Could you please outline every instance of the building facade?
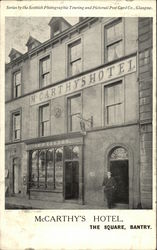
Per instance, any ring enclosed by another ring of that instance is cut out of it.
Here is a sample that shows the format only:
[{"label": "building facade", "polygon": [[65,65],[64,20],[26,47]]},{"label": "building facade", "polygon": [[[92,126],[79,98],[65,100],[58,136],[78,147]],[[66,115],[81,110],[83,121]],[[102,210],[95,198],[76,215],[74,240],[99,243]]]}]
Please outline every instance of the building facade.
[{"label": "building facade", "polygon": [[110,170],[117,182],[115,201],[116,207],[129,208],[152,208],[152,63],[152,18],[120,18],[90,17],[80,18],[78,23],[72,26],[63,18],[50,19],[50,39],[43,43],[30,36],[26,45],[28,50],[24,55],[13,48],[10,53],[10,62],[6,66],[6,128],[5,132],[6,150],[6,196],[28,197],[34,199],[62,202],[75,202],[81,204],[95,204],[99,207],[106,207],[102,185],[106,173]]}]

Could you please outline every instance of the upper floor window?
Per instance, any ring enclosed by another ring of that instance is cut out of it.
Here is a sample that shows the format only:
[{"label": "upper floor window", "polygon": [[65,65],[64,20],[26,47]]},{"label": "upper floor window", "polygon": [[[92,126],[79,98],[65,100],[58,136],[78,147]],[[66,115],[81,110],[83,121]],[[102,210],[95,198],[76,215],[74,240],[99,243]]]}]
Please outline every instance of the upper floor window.
[{"label": "upper floor window", "polygon": [[18,71],[14,73],[13,76],[13,97],[16,98],[21,96],[21,71]]},{"label": "upper floor window", "polygon": [[120,124],[124,122],[124,100],[123,95],[124,97],[123,83],[121,82],[119,82],[113,85],[106,86],[104,90],[105,92],[105,125],[111,125]]},{"label": "upper floor window", "polygon": [[19,110],[18,112],[14,113],[13,116],[13,139],[14,141],[19,140],[20,140],[21,136],[21,115]]},{"label": "upper floor window", "polygon": [[109,62],[110,61],[117,59],[123,56],[123,50],[124,45],[123,40],[123,32],[124,32],[123,28],[123,24],[121,19],[117,21],[119,22],[113,23],[107,27],[105,27],[105,61]]},{"label": "upper floor window", "polygon": [[48,56],[44,57],[44,58],[40,60],[40,87],[42,88],[50,84],[50,56]]},{"label": "upper floor window", "polygon": [[50,133],[50,115],[49,108],[49,104],[47,104],[45,105],[40,107],[39,110],[39,116],[40,122],[39,120],[40,126],[39,124],[40,128],[40,136],[48,136]]},{"label": "upper floor window", "polygon": [[81,110],[81,96],[80,94],[69,98],[68,99],[68,131],[79,131],[80,129],[80,119],[82,111]]},{"label": "upper floor window", "polygon": [[55,36],[60,33],[60,23],[59,22],[55,22],[53,26],[53,36]]},{"label": "upper floor window", "polygon": [[82,56],[81,45],[81,41],[80,39],[75,42],[69,45],[69,70],[68,68],[69,72],[69,76],[72,76],[77,74],[81,72],[82,70],[82,61],[81,54]]}]

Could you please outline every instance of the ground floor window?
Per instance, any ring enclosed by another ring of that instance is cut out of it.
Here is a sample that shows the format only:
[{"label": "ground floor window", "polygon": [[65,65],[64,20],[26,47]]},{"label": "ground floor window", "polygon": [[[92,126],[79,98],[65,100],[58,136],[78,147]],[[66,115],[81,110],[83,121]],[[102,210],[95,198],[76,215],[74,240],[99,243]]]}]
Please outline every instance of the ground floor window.
[{"label": "ground floor window", "polygon": [[35,150],[30,152],[30,188],[45,189],[49,190],[48,189],[52,190],[56,189],[61,190],[63,186],[63,147],[58,148],[44,149],[39,150]]},{"label": "ground floor window", "polygon": [[30,152],[30,188],[32,189],[45,190],[60,191],[64,190],[64,195],[65,199],[69,199],[78,198],[79,194],[79,173],[80,151],[80,146],[74,145],[69,145],[67,146],[44,149],[31,150]]}]

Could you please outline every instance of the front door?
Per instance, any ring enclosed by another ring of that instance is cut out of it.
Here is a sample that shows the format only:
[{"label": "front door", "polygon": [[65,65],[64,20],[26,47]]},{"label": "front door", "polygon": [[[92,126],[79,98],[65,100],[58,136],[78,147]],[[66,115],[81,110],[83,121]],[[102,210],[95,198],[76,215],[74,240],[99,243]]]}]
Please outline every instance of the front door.
[{"label": "front door", "polygon": [[78,199],[79,193],[79,162],[77,161],[68,161],[70,162],[65,162],[65,199]]},{"label": "front door", "polygon": [[116,160],[114,161],[110,161],[110,169],[112,176],[113,177],[115,178],[117,185],[114,202],[117,203],[121,203],[128,204],[129,202],[129,184],[128,167],[128,160]]}]

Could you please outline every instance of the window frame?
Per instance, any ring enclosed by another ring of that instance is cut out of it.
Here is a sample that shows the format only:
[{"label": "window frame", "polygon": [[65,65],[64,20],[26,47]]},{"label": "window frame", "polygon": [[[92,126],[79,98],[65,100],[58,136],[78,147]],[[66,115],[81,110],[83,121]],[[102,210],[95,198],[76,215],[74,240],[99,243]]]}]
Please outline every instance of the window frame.
[{"label": "window frame", "polygon": [[[15,69],[17,70],[12,71],[12,99],[16,99],[21,97],[22,95],[22,68],[21,67],[19,68]],[[21,81],[19,85],[15,85],[15,77],[19,72],[21,75],[20,79]],[[20,94],[21,95],[17,96],[15,94],[15,90],[16,90],[15,86],[20,86],[21,89]]]},{"label": "window frame", "polygon": [[[43,137],[48,136],[50,135],[51,125],[51,119],[50,112],[51,114],[50,109],[50,102],[46,102],[48,103],[45,103],[39,106],[38,109],[38,119],[39,129],[38,127],[39,133],[38,132],[39,136],[39,137]],[[41,116],[42,108],[45,108],[43,107],[48,107],[49,111],[48,110],[49,114],[49,118],[50,119],[45,121],[47,122],[48,120],[49,123],[49,128],[48,135],[42,135],[41,133],[42,125],[43,121],[41,121]]]},{"label": "window frame", "polygon": [[[103,110],[102,108],[103,115],[102,113],[103,119],[103,126],[108,127],[117,126],[121,125],[125,123],[125,93],[124,80],[123,78],[119,78],[119,79],[112,81],[107,84],[103,84],[102,86],[103,90],[102,88],[103,102]],[[107,122],[108,118],[107,113],[107,107],[110,106],[115,106],[119,103],[111,105],[106,105],[105,102],[106,102],[105,97],[105,88],[117,86],[115,85],[119,85],[117,84],[122,84],[122,93],[123,91],[122,102],[119,104],[122,104],[123,110],[123,121],[119,123],[115,122],[117,123],[109,123]]]},{"label": "window frame", "polygon": [[[125,32],[124,25],[124,19],[122,18],[116,18],[118,19],[114,20],[111,22],[105,25],[104,26],[104,61],[105,63],[112,62],[115,60],[122,58],[124,55],[125,49],[124,32]],[[122,23],[122,34],[117,38],[109,42],[107,40],[107,30],[112,27],[118,24],[118,23]],[[117,58],[111,59],[113,60],[108,60],[108,49],[109,47],[114,45],[120,42],[121,42],[122,44],[122,56],[121,56]]]},{"label": "window frame", "polygon": [[[81,109],[80,116],[81,116],[83,112],[82,107],[82,93],[80,92],[78,93],[74,94],[76,95],[71,95],[67,96],[67,132],[70,133],[77,132],[81,130],[81,128],[78,130],[71,130],[72,125],[72,121],[71,117],[76,116],[74,115],[79,114],[78,112],[71,115],[71,99],[78,97],[80,97],[80,101]],[[69,112],[69,100],[70,102],[70,115]],[[70,123],[69,121],[70,119]]]},{"label": "window frame", "polygon": [[[82,71],[82,54],[83,56],[82,49],[82,38],[80,37],[78,38],[77,39],[77,40],[72,41],[69,43],[67,45],[68,49],[67,47],[68,54],[67,52],[68,63],[67,70],[67,75],[68,77],[72,77],[81,73]],[[81,50],[80,57],[72,61],[71,62],[70,56],[71,58],[71,48],[77,45],[80,44]],[[80,60],[81,67],[81,71],[80,72],[76,74],[72,74],[72,66],[71,64],[79,61]]]},{"label": "window frame", "polygon": [[[12,141],[17,142],[15,141],[20,141],[22,137],[22,109],[21,108],[16,110],[12,112],[11,113],[11,121],[12,119],[11,124],[11,128],[12,134],[11,132]],[[14,118],[18,113],[20,117],[20,130],[19,128],[20,132],[20,136],[17,140],[15,137],[15,135],[14,131],[15,133],[14,124]]]},{"label": "window frame", "polygon": [[[38,72],[39,76],[39,88],[42,89],[50,85],[51,83],[51,71],[52,73],[51,69],[52,67],[51,63],[52,65],[51,60],[51,53],[47,53],[47,54],[39,58],[39,74]],[[50,62],[49,64],[50,66],[49,72],[48,70],[46,73],[42,74],[42,69],[43,61],[45,61],[47,57],[48,59],[49,57]],[[47,85],[43,86],[43,83],[42,85],[43,81],[42,76],[45,75],[46,75],[49,74],[49,83]]]}]

